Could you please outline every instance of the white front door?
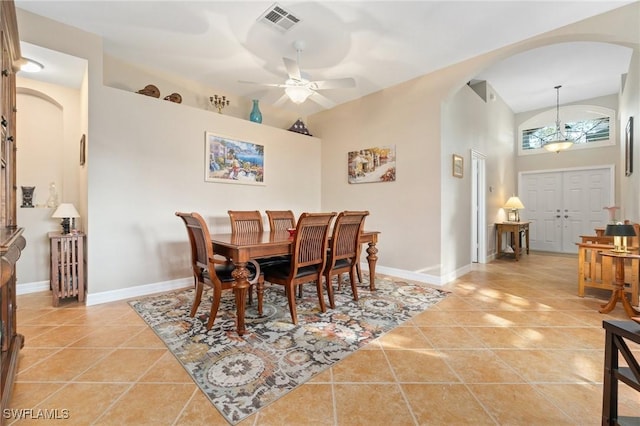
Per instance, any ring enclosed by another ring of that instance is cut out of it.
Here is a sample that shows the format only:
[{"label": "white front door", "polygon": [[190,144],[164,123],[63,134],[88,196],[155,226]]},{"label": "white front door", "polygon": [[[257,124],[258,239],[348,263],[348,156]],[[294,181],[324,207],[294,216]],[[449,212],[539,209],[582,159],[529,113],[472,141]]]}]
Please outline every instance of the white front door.
[{"label": "white front door", "polygon": [[561,252],[561,239],[560,235],[561,227],[562,181],[562,172],[550,172],[547,173],[523,174],[520,187],[523,188],[521,199],[525,208],[521,213],[521,220],[530,221],[530,243],[533,250],[556,252]]},{"label": "white front door", "polygon": [[571,253],[577,253],[576,242],[580,242],[580,235],[594,235],[594,228],[605,226],[609,217],[603,207],[613,205],[612,167],[607,168],[530,173],[521,174],[522,201],[525,206],[522,216],[531,222],[530,229],[531,248],[536,250]]}]

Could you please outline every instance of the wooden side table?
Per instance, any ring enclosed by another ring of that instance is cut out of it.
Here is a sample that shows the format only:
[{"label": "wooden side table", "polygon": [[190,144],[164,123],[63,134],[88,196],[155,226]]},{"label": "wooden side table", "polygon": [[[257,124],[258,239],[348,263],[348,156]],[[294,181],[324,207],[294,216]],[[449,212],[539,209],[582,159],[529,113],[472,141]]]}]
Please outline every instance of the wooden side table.
[{"label": "wooden side table", "polygon": [[85,264],[84,247],[85,233],[62,234],[58,232],[52,232],[48,234],[50,241],[50,283],[53,295],[53,306],[58,306],[60,298],[77,297],[79,302],[83,302],[85,297]]},{"label": "wooden side table", "polygon": [[530,222],[504,222],[500,223],[496,223],[497,239],[497,256],[502,255],[502,234],[506,232],[511,234],[511,241],[514,248],[515,258],[517,262],[519,259],[521,248],[521,233],[525,233],[526,253],[529,254],[529,226]]},{"label": "wooden side table", "polygon": [[615,263],[615,280],[613,284],[614,288],[609,302],[601,307],[599,311],[601,313],[610,313],[615,307],[618,300],[621,300],[626,313],[630,317],[640,315],[640,311],[634,309],[625,295],[624,287],[625,283],[625,274],[624,259],[640,259],[640,255],[624,252],[604,251],[600,253],[603,256],[612,257]]}]

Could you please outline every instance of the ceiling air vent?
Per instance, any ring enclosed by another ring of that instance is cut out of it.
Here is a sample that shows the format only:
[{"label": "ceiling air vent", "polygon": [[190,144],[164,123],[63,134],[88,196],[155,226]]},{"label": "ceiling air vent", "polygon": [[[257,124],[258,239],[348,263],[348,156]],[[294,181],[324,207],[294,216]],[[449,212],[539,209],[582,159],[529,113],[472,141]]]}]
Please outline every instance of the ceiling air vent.
[{"label": "ceiling air vent", "polygon": [[267,9],[258,19],[258,21],[266,24],[284,33],[289,30],[301,20],[289,11],[288,11],[279,4],[275,3]]}]

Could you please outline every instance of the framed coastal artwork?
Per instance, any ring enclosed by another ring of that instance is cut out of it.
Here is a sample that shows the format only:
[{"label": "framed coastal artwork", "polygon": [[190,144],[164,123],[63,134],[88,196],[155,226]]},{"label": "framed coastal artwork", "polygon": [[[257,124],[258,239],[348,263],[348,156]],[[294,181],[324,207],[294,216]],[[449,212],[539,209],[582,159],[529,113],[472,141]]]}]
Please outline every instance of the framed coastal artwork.
[{"label": "framed coastal artwork", "polygon": [[264,177],[265,166],[264,145],[232,138],[205,131],[205,181],[210,182],[255,185],[265,185]]},{"label": "framed coastal artwork", "polygon": [[348,180],[349,184],[383,182],[392,182],[396,180],[396,152],[395,145],[390,146],[384,146],[368,148],[355,151],[348,152]]}]

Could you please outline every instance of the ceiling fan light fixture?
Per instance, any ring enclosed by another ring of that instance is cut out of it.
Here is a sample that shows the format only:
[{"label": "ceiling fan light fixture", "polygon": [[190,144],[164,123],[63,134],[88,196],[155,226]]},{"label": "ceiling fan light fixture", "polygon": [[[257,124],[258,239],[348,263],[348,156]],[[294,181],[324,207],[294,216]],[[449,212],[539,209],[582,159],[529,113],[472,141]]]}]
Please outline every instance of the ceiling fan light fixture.
[{"label": "ceiling fan light fixture", "polygon": [[557,93],[556,118],[556,131],[552,138],[545,143],[543,147],[548,151],[558,153],[561,151],[568,149],[573,145],[573,141],[568,138],[562,133],[560,123],[561,125],[559,114],[559,89],[563,86],[559,85],[554,87]]},{"label": "ceiling fan light fixture", "polygon": [[313,95],[313,91],[308,88],[304,86],[290,86],[285,88],[285,92],[291,101],[297,104],[301,104],[305,102],[309,96]]}]

